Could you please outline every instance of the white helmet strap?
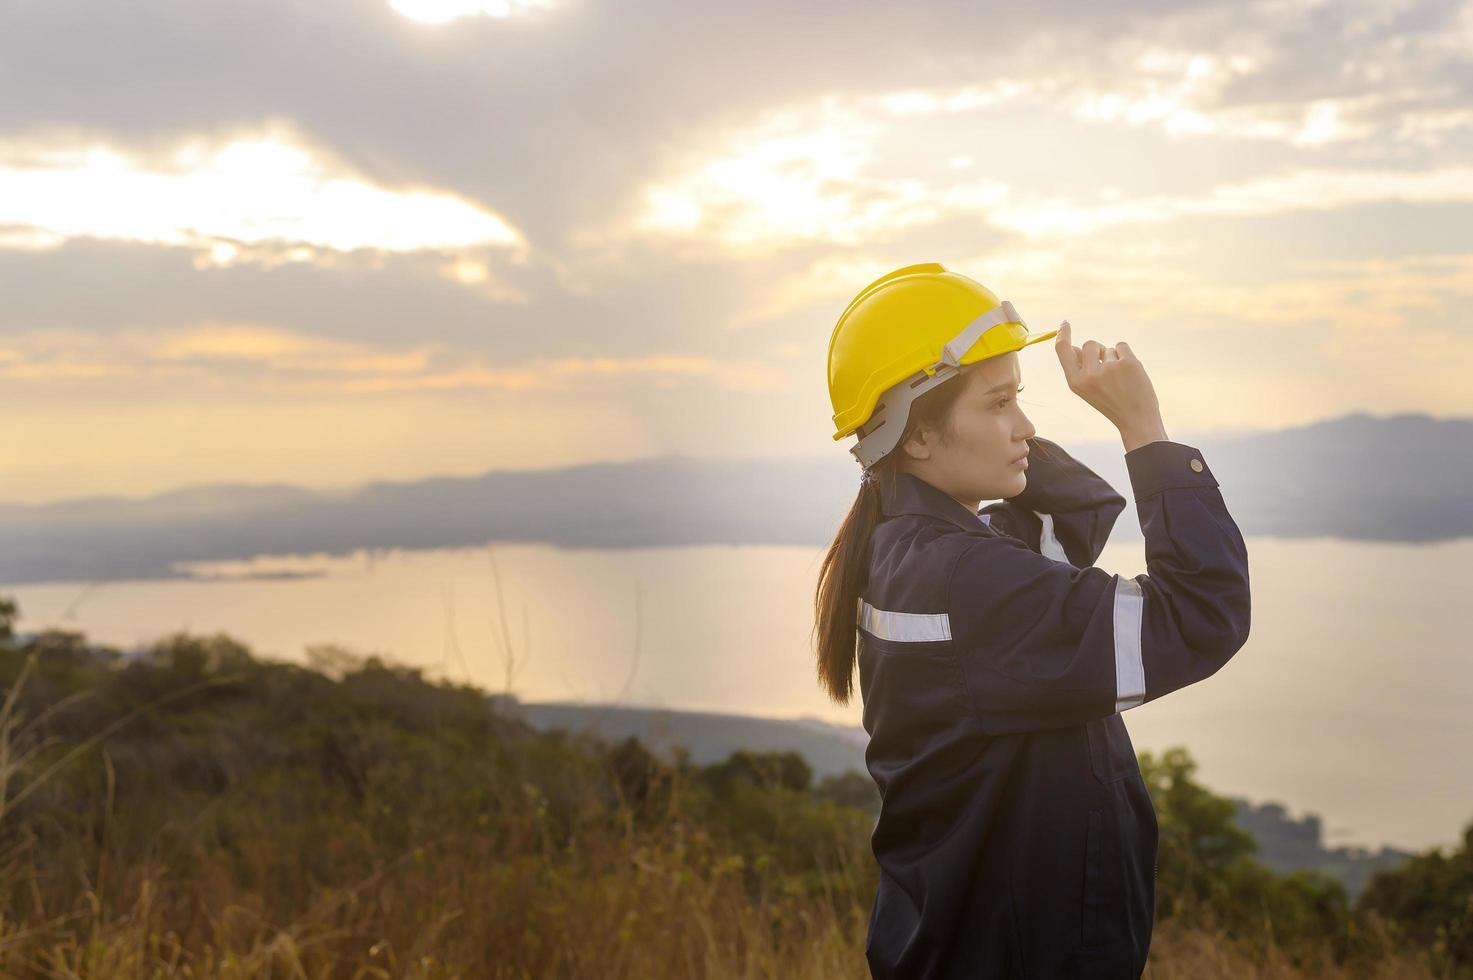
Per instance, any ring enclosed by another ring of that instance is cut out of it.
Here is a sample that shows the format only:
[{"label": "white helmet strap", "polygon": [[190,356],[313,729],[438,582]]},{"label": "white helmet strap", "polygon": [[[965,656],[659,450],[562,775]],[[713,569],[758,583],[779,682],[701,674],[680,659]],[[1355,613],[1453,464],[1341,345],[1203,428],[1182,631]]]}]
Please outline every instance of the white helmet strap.
[{"label": "white helmet strap", "polygon": [[866,470],[894,449],[899,442],[913,402],[923,394],[957,375],[960,370],[960,359],[980,338],[986,330],[1003,323],[1016,322],[1025,326],[1010,301],[1002,301],[999,306],[973,320],[945,345],[937,362],[896,384],[882,393],[868,421],[857,429],[860,440],[849,450]]}]

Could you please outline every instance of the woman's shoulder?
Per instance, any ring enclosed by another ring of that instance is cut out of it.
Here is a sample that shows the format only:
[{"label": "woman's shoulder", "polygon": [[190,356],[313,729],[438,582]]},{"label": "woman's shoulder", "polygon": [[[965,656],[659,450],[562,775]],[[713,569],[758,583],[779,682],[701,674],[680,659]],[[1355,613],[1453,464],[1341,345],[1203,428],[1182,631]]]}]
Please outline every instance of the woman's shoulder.
[{"label": "woman's shoulder", "polygon": [[960,557],[981,542],[1000,539],[1004,534],[979,520],[975,528],[963,528],[949,522],[922,515],[900,515],[885,521],[876,528],[870,546],[869,579],[873,583],[895,580],[906,582],[909,591],[927,591],[927,585],[933,585],[938,596],[944,593],[946,583]]}]

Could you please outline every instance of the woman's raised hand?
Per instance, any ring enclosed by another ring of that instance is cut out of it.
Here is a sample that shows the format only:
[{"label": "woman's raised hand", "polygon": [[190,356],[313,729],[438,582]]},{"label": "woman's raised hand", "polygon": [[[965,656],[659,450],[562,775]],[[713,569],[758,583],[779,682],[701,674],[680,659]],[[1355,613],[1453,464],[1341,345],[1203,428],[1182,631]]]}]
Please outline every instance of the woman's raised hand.
[{"label": "woman's raised hand", "polygon": [[1150,442],[1167,439],[1156,393],[1144,366],[1124,341],[1109,348],[1094,340],[1088,340],[1080,348],[1072,345],[1070,324],[1064,320],[1058,331],[1055,346],[1066,380],[1071,390],[1111,421],[1120,432],[1128,451]]}]

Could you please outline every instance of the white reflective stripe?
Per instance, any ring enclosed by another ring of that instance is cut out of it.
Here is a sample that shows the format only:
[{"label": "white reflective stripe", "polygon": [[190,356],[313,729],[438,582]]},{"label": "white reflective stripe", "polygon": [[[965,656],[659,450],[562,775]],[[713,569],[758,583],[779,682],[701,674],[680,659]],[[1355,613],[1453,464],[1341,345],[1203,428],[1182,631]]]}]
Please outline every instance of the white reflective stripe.
[{"label": "white reflective stripe", "polygon": [[1068,558],[1061,544],[1056,537],[1052,515],[1034,511],[1035,515],[1042,520],[1041,545],[1042,554],[1057,561],[1067,562]]},{"label": "white reflective stripe", "polygon": [[938,367],[944,364],[953,367],[960,367],[960,360],[980,338],[985,332],[995,326],[1009,322],[1017,322],[1026,329],[1026,324],[1019,317],[1011,302],[1003,300],[999,306],[975,319],[947,343],[943,348],[940,360],[933,367]]},{"label": "white reflective stripe", "polygon": [[867,632],[881,639],[905,642],[923,642],[950,641],[952,637],[948,614],[920,614],[895,612],[878,609],[861,599],[858,625]]},{"label": "white reflective stripe", "polygon": [[1113,619],[1117,694],[1116,713],[1144,703],[1145,683],[1142,656],[1142,628],[1143,596],[1141,588],[1135,578],[1116,575]]}]

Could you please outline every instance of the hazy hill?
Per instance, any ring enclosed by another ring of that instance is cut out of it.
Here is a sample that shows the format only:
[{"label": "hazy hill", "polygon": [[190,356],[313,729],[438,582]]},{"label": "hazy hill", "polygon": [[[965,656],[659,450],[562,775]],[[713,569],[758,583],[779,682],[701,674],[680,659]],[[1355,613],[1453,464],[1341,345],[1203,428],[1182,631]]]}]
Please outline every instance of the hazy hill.
[{"label": "hazy hill", "polygon": [[1270,802],[1256,805],[1240,798],[1234,798],[1236,824],[1253,835],[1259,847],[1255,858],[1276,872],[1286,872],[1304,868],[1313,868],[1332,875],[1342,881],[1352,897],[1359,895],[1376,872],[1397,867],[1413,855],[1409,852],[1387,847],[1372,850],[1357,846],[1324,847],[1322,820],[1317,814],[1308,814],[1299,819],[1292,818],[1281,804]]},{"label": "hazy hill", "polygon": [[[179,576],[173,563],[305,552],[347,553],[359,549],[458,547],[497,541],[541,542],[563,547],[609,548],[723,543],[821,546],[827,543],[857,489],[857,468],[845,452],[827,456],[746,461],[673,456],[536,471],[492,471],[479,476],[373,483],[359,489],[329,493],[281,485],[218,485],[187,488],[147,498],[95,497],[38,505],[0,505],[0,583]],[[1244,533],[1428,542],[1473,534],[1473,419],[1440,420],[1416,414],[1380,418],[1359,414],[1283,431],[1219,438],[1172,435],[1203,450]],[[1064,446],[1130,497],[1121,446],[1114,442]],[[1116,525],[1122,538],[1140,535],[1132,509]]]},{"label": "hazy hill", "polygon": [[671,760],[676,744],[688,749],[691,761],[702,766],[717,762],[739,749],[758,752],[799,751],[811,767],[816,779],[852,771],[865,771],[864,752],[868,737],[862,728],[829,724],[815,719],[789,720],[730,714],[679,711],[664,709],[548,702],[516,704],[514,713],[539,730],[589,731],[613,741],[633,735],[658,754]]}]

